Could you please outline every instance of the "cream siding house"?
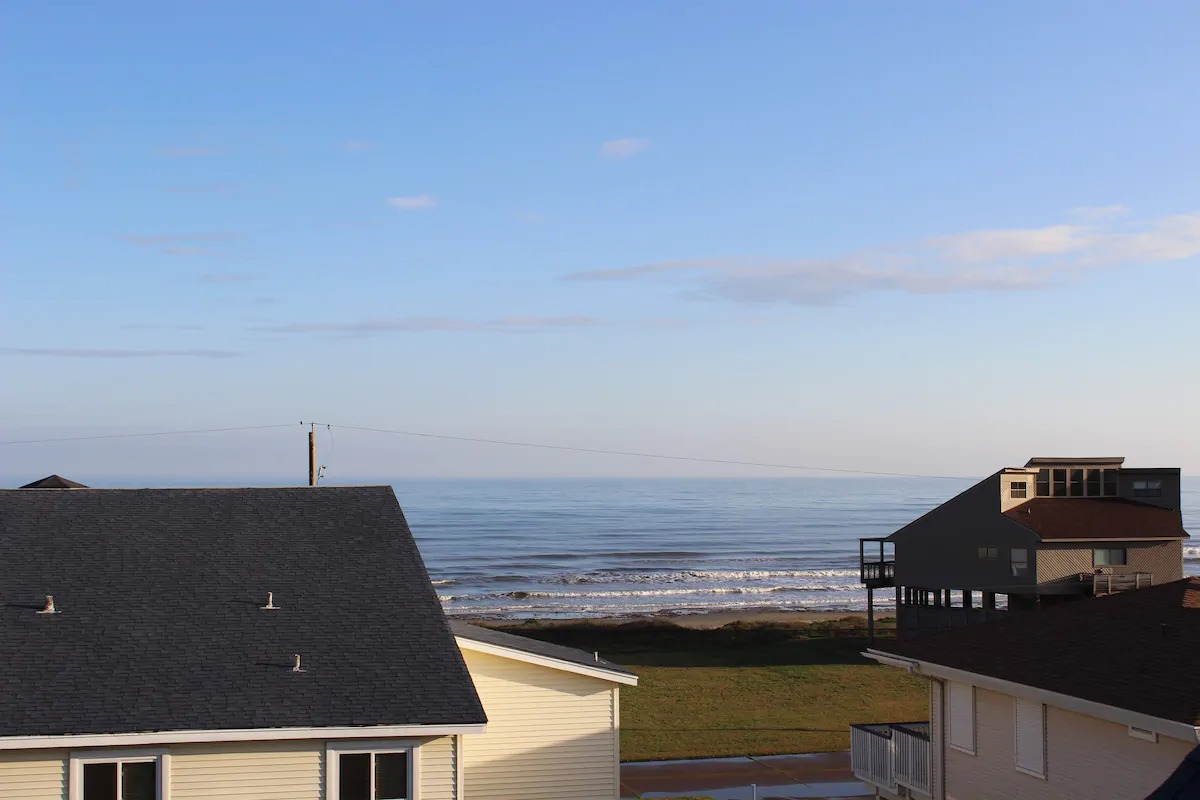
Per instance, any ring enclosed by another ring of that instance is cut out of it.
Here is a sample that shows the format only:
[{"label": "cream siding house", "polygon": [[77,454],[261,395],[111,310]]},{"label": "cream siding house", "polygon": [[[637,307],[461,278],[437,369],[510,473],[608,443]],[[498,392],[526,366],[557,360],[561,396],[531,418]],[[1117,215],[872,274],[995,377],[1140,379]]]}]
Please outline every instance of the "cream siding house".
[{"label": "cream siding house", "polygon": [[1145,798],[1161,785],[1200,742],[1200,689],[1193,678],[1194,654],[1200,651],[1200,577],[1152,588],[1070,604],[1038,614],[925,637],[867,651],[867,657],[929,679],[931,716],[918,737],[911,734],[912,723],[853,726],[852,757],[856,774],[874,788],[878,797],[926,797],[941,800],[1090,800],[1094,798]]},{"label": "cream siding house", "polygon": [[451,632],[391,488],[93,490],[74,485],[0,492],[0,800],[505,800],[615,800],[619,795],[619,685],[636,685],[635,675],[589,653],[456,623]]}]

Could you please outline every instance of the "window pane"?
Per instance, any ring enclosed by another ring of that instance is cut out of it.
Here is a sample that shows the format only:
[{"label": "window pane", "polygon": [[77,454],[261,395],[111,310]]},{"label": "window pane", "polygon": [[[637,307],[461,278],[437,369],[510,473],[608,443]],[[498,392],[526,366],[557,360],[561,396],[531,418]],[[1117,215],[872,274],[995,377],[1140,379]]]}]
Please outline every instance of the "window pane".
[{"label": "window pane", "polygon": [[135,762],[133,763],[122,763],[121,768],[122,800],[156,800],[157,788],[157,762]]},{"label": "window pane", "polygon": [[83,800],[117,800],[117,764],[113,763],[83,764]]},{"label": "window pane", "polygon": [[1081,469],[1072,469],[1070,472],[1070,495],[1077,497],[1084,495],[1084,471]]},{"label": "window pane", "polygon": [[1023,498],[1027,497],[1027,482],[1012,482],[1010,488],[1010,496],[1013,498]]},{"label": "window pane", "polygon": [[408,753],[380,753],[375,755],[375,775],[376,785],[375,800],[406,800],[408,796]]},{"label": "window pane", "polygon": [[1087,496],[1100,496],[1102,493],[1102,478],[1103,470],[1095,469],[1089,469],[1087,472]]},{"label": "window pane", "polygon": [[1052,472],[1053,485],[1052,490],[1055,497],[1067,496],[1067,469],[1054,469]]},{"label": "window pane", "polygon": [[1040,469],[1037,475],[1036,482],[1036,494],[1043,497],[1050,495],[1050,473],[1049,469]]},{"label": "window pane", "polygon": [[343,754],[339,756],[339,795],[338,800],[370,800],[370,764],[371,756],[368,752],[367,753]]}]

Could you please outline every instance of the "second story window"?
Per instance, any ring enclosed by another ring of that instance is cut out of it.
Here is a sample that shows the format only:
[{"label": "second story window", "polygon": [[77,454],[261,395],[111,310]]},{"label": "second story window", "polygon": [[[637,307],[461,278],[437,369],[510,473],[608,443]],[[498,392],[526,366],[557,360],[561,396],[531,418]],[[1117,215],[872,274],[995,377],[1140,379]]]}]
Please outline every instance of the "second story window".
[{"label": "second story window", "polygon": [[1012,548],[1010,552],[1011,554],[1011,565],[1013,577],[1024,577],[1028,575],[1028,550],[1025,548]]},{"label": "second story window", "polygon": [[1162,497],[1162,481],[1157,479],[1153,480],[1135,480],[1132,484],[1132,493],[1134,497]]},{"label": "second story window", "polygon": [[999,547],[978,547],[978,558],[983,559],[994,560],[998,558],[999,554]]},{"label": "second story window", "polygon": [[1035,480],[1036,497],[1110,497],[1117,495],[1117,473],[1116,469],[1080,468],[1040,468]]},{"label": "second story window", "polygon": [[1095,566],[1122,566],[1127,564],[1127,553],[1126,548],[1098,548],[1093,550],[1093,561]]},{"label": "second story window", "polygon": [[1015,499],[1026,498],[1027,496],[1027,482],[1023,481],[1017,482],[1015,481],[1010,484],[1010,497]]}]

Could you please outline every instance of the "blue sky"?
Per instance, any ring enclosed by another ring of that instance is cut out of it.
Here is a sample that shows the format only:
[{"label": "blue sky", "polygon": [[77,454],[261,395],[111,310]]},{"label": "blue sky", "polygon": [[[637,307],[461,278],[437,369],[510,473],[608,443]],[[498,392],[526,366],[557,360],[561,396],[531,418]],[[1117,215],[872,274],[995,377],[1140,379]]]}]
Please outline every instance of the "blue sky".
[{"label": "blue sky", "polygon": [[[347,425],[729,459],[971,476],[1039,454],[1126,455],[1131,462],[1200,470],[1196,300],[1200,295],[1200,115],[1195,82],[1200,8],[1193,3],[486,2],[15,3],[4,7],[3,237],[0,413],[5,441],[318,420]],[[188,437],[4,446],[2,474],[30,478],[54,471],[97,482],[125,475],[283,477],[304,471],[302,428]],[[329,476],[776,474],[760,470],[526,450],[335,430]]]}]

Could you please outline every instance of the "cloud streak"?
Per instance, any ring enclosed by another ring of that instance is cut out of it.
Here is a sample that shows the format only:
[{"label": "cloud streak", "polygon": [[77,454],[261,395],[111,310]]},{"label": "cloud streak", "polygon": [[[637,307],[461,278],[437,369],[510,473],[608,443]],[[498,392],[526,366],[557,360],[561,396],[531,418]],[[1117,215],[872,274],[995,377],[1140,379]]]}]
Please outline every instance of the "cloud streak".
[{"label": "cloud streak", "polygon": [[514,316],[485,321],[458,320],[444,317],[417,317],[369,320],[350,322],[302,322],[279,325],[258,326],[253,329],[262,332],[299,334],[310,333],[335,333],[363,335],[393,333],[459,332],[530,333],[580,328],[594,328],[604,324],[599,320],[589,316],[567,315],[563,316]]},{"label": "cloud streak", "polygon": [[1059,224],[1033,228],[989,229],[937,236],[827,259],[700,259],[654,262],[627,267],[600,269],[564,275],[570,281],[626,281],[659,278],[685,284],[685,297],[761,305],[782,304],[820,306],[871,292],[895,292],[920,295],[981,291],[990,292],[1027,291],[1057,286],[1093,269],[1169,262],[1200,256],[1200,212],[1134,222],[1121,222],[1127,211],[1123,206],[1108,206],[1092,214],[1093,223]]},{"label": "cloud streak", "polygon": [[169,349],[100,349],[78,348],[34,348],[0,347],[0,354],[36,357],[105,359],[158,358],[191,358],[220,359],[238,357],[239,353],[226,350],[192,349],[173,350]]},{"label": "cloud streak", "polygon": [[408,211],[429,209],[434,207],[438,204],[435,197],[423,193],[422,195],[412,196],[391,197],[387,199],[387,203],[393,207]]},{"label": "cloud streak", "polygon": [[614,160],[626,160],[647,151],[651,146],[651,140],[643,138],[622,138],[605,141],[601,146],[599,152],[602,157]]}]

